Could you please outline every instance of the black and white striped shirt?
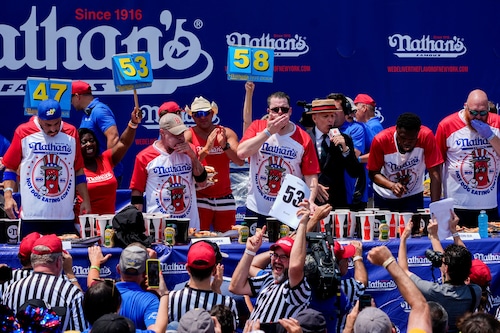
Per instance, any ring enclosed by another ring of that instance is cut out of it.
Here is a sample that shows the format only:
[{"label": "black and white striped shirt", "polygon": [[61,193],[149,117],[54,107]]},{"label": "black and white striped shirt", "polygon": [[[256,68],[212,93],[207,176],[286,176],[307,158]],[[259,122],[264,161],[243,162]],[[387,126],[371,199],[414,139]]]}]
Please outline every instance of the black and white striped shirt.
[{"label": "black and white striped shirt", "polygon": [[169,323],[175,321],[179,321],[182,316],[183,315],[190,310],[197,308],[202,308],[209,311],[216,305],[222,304],[228,306],[233,313],[236,326],[238,322],[238,314],[235,301],[232,297],[219,294],[211,291],[195,289],[188,286],[184,288],[179,290],[171,291],[169,294]]},{"label": "black and white striped shirt", "polygon": [[31,269],[13,269],[12,274],[12,279],[3,283],[0,284],[0,296],[2,296],[8,286],[14,282],[26,277],[32,273],[34,271]]},{"label": "black and white striped shirt", "polygon": [[69,330],[77,330],[82,331],[86,329],[88,325],[84,317],[82,305],[83,293],[77,287],[67,280],[65,280],[62,276],[58,277],[54,275],[44,273],[34,272],[32,274],[11,284],[5,291],[3,295],[3,303],[11,308],[14,312],[27,301],[33,299],[42,299],[49,305],[53,307],[63,307],[67,309],[62,328],[62,331]]},{"label": "black and white striped shirt", "polygon": [[305,277],[296,287],[290,288],[289,279],[276,285],[273,274],[270,273],[248,279],[252,290],[253,294],[258,296],[254,309],[250,315],[250,320],[260,319],[260,323],[276,322],[282,318],[294,317],[302,310],[308,307],[311,296],[311,289]]}]

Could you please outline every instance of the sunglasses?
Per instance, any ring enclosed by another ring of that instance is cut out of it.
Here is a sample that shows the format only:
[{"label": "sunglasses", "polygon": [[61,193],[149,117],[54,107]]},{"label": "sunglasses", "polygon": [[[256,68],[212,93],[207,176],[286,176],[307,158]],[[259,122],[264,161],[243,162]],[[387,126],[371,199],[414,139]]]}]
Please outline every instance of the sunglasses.
[{"label": "sunglasses", "polygon": [[279,113],[280,109],[283,114],[284,114],[288,113],[290,109],[290,107],[276,107],[268,109],[275,113]]},{"label": "sunglasses", "polygon": [[116,285],[116,281],[114,279],[106,278],[93,278],[93,281],[96,282],[102,282],[106,284],[108,286],[112,288],[112,296],[114,296],[114,292],[116,288],[115,283]]},{"label": "sunglasses", "polygon": [[207,110],[209,111],[202,111],[192,112],[192,117],[199,118],[203,117],[207,117],[209,114],[210,116],[211,110]]},{"label": "sunglasses", "polygon": [[478,116],[476,115],[485,116],[488,114],[489,110],[483,110],[479,111],[473,110],[468,109],[470,114],[473,116]]}]

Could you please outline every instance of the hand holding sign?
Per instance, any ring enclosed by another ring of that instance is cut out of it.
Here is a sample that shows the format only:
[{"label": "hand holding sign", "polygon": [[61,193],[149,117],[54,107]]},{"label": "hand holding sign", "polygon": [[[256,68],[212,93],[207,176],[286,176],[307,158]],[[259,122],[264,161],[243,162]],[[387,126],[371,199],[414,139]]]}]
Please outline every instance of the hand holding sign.
[{"label": "hand holding sign", "polygon": [[303,180],[290,174],[287,174],[284,179],[275,201],[269,213],[269,215],[277,219],[283,223],[295,229],[298,227],[301,218],[297,216],[297,212],[301,209],[299,204],[305,199],[309,198],[310,192],[309,188]]}]

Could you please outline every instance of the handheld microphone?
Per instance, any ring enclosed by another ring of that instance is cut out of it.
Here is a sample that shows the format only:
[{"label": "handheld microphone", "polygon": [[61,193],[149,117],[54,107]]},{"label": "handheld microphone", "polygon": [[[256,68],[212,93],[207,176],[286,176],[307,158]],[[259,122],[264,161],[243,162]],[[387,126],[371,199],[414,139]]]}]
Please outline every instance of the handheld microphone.
[{"label": "handheld microphone", "polygon": [[[338,128],[332,128],[329,130],[329,134],[330,140],[334,138],[333,137],[341,135],[341,133]],[[343,149],[341,145],[338,145],[338,147],[343,153]]]}]

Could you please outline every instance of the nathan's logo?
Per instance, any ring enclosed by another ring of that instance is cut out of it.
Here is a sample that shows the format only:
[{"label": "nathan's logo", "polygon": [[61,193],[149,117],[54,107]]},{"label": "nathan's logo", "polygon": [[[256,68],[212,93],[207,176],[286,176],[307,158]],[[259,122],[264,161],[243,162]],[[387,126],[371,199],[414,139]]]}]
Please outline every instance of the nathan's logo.
[{"label": "nathan's logo", "polygon": [[[37,17],[37,6],[32,6],[29,18],[19,27],[0,24],[0,69],[8,69],[10,74],[25,66],[32,69],[52,71],[58,71],[63,68],[70,71],[75,71],[85,66],[88,70],[97,71],[104,69],[111,71],[113,55],[117,53],[131,53],[139,50],[146,44],[151,57],[152,69],[164,69],[155,73],[155,77],[160,73],[171,73],[175,70],[175,79],[165,79],[155,78],[155,86],[146,89],[153,94],[171,94],[179,87],[193,85],[206,79],[213,71],[213,59],[201,46],[199,38],[192,32],[185,30],[186,19],[174,19],[172,13],[168,10],[161,11],[158,16],[159,22],[158,26],[131,27],[128,33],[110,25],[98,25],[87,31],[82,31],[75,26],[62,26],[58,21],[57,6],[52,6],[49,15],[45,18]],[[20,78],[6,91],[1,91],[9,95],[23,95],[24,91],[25,76]],[[100,80],[102,93],[117,94],[114,88],[113,80]],[[103,55],[96,56],[89,50],[102,49]],[[39,52],[27,52],[30,50],[39,50]],[[22,85],[19,79],[23,80]]]},{"label": "nathan's logo", "polygon": [[426,266],[430,266],[431,264],[431,262],[424,256],[411,256],[413,257],[409,257],[407,261],[409,267]]},{"label": "nathan's logo", "polygon": [[451,37],[447,36],[423,36],[419,39],[415,39],[408,35],[395,34],[388,37],[389,46],[396,49],[395,55],[400,58],[456,58],[466,53],[467,50],[464,44],[464,39],[456,36]]},{"label": "nathan's logo", "polygon": [[293,35],[289,34],[279,35],[275,34],[271,37],[269,33],[264,33],[259,37],[253,37],[245,33],[234,32],[226,36],[226,41],[228,46],[236,45],[236,46],[259,47],[273,48],[275,57],[297,57],[308,52],[309,48],[305,41],[306,37],[301,36],[297,34]]},{"label": "nathan's logo", "polygon": [[377,280],[373,281],[369,281],[367,290],[385,291],[383,290],[388,291],[397,289],[397,287],[394,281],[392,280]]},{"label": "nathan's logo", "polygon": [[487,264],[496,264],[500,263],[500,253],[489,253],[485,254],[481,253],[474,253],[474,259],[478,259],[486,263]]}]

